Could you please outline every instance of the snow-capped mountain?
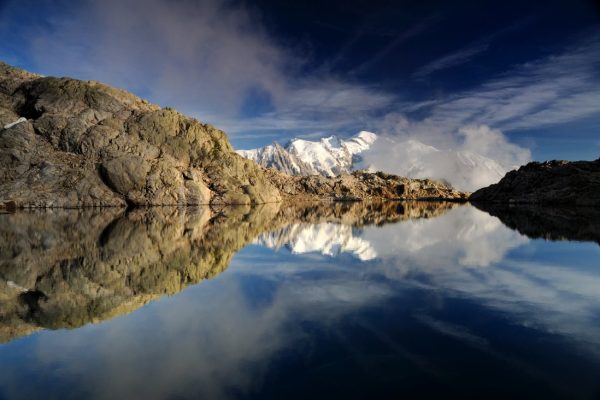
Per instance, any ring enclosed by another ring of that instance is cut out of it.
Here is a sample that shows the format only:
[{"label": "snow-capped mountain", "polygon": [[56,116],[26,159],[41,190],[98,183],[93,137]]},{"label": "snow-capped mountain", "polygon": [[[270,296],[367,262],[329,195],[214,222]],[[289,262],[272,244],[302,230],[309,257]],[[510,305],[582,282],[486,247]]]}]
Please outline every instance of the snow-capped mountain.
[{"label": "snow-capped mountain", "polygon": [[360,153],[368,149],[378,136],[372,133],[363,131],[349,139],[340,139],[335,136],[324,138],[317,142],[300,139],[293,139],[284,147],[276,143],[262,148],[249,150],[238,150],[237,152],[244,157],[255,161],[262,166],[275,168],[289,174],[298,175],[322,175],[331,177],[351,172],[354,163]]},{"label": "snow-capped mountain", "polygon": [[377,255],[371,244],[371,243],[355,235],[351,226],[331,223],[311,224],[298,223],[300,224],[293,224],[272,232],[262,234],[254,240],[255,244],[278,250],[283,247],[287,248],[292,254],[318,253],[332,257],[337,256],[342,253],[348,253],[363,261],[374,259]]},{"label": "snow-capped mountain", "polygon": [[[255,161],[264,167],[271,167],[293,175],[313,175],[336,176],[349,173],[356,168],[382,171],[412,178],[422,179],[427,178],[444,180],[461,190],[472,191],[499,181],[510,168],[504,167],[494,160],[473,152],[464,150],[441,150],[415,140],[397,141],[387,137],[379,137],[374,133],[362,131],[350,139],[342,139],[332,136],[316,141],[293,139],[284,147],[277,143],[258,149],[236,151],[242,156]],[[382,157],[381,154],[390,154],[390,148],[394,157]]]}]

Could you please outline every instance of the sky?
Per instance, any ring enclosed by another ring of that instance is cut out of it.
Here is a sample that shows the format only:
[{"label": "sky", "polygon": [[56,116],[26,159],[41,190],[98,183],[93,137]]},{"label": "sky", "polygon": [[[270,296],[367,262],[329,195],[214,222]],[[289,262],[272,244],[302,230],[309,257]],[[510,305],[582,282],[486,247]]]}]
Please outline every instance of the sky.
[{"label": "sky", "polygon": [[321,1],[137,0],[67,1],[0,0],[0,60],[45,75],[64,76],[101,81],[130,91],[157,104],[170,107],[226,130],[235,148],[250,148],[297,137],[313,139],[335,134],[346,138],[364,129],[396,139],[414,138],[439,148],[474,150],[498,160],[593,159],[600,157],[600,2],[591,0],[537,1]]}]

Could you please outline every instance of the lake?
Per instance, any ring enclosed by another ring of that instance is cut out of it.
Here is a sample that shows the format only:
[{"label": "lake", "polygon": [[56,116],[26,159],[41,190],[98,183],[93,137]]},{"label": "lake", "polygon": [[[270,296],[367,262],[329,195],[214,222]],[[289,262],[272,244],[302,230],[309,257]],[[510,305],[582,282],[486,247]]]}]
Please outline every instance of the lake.
[{"label": "lake", "polygon": [[600,212],[593,209],[494,208],[483,211],[469,204],[423,202],[390,202],[245,206],[211,210],[207,208],[182,208],[59,210],[0,214],[0,399],[61,398],[227,399],[394,398],[600,398]]}]

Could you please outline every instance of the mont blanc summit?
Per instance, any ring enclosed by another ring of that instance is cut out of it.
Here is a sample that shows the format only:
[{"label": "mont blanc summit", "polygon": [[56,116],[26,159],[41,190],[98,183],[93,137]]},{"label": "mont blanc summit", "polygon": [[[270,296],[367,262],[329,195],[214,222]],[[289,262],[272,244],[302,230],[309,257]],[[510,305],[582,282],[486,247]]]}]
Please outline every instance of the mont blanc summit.
[{"label": "mont blanc summit", "polygon": [[310,141],[296,138],[290,141],[284,147],[277,143],[256,149],[248,150],[239,150],[236,152],[244,157],[255,161],[262,166],[274,168],[293,175],[321,175],[331,177],[350,173],[360,154],[369,149],[378,136],[373,133],[362,131],[350,139],[341,139],[335,136],[330,136],[317,141]]}]

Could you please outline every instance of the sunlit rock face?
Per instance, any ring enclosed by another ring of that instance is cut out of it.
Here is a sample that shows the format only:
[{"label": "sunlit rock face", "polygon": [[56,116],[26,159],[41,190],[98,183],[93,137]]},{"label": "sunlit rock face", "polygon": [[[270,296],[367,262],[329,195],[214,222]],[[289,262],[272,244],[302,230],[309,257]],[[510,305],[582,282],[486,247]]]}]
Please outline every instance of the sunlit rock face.
[{"label": "sunlit rock face", "polygon": [[[324,139],[324,154],[308,142],[295,141],[296,158],[283,160],[284,171],[292,173],[295,168],[309,168],[304,153],[327,155],[329,173],[319,177],[293,176],[274,170],[268,171],[253,161],[236,154],[225,133],[219,129],[186,116],[169,107],[161,108],[129,93],[94,81],[38,76],[0,62],[0,209],[80,207],[84,206],[217,205],[261,204],[289,200],[299,196],[305,199],[407,199],[428,198],[466,200],[467,195],[439,182],[427,180],[414,180],[386,174],[354,174],[339,179],[332,177],[343,171],[334,164],[341,160],[349,169],[353,156],[367,147],[371,137],[368,132],[346,141]],[[285,159],[282,149],[273,147],[273,158]]]},{"label": "sunlit rock face", "polygon": [[34,207],[119,206],[127,204],[146,205],[248,204],[280,201],[278,190],[266,180],[259,165],[236,155],[224,132],[173,110],[154,105],[127,92],[93,81],[38,76],[0,62],[0,167],[0,203],[8,201],[17,206]]},{"label": "sunlit rock face", "polygon": [[351,174],[332,178],[318,175],[302,176],[292,176],[283,174],[273,169],[266,169],[265,173],[273,184],[278,188],[283,199],[288,202],[328,200],[337,201],[350,201],[365,200],[369,201],[398,200],[412,201],[417,200],[458,201],[465,202],[470,194],[453,189],[448,183],[429,179],[411,179],[381,172],[372,173],[360,171],[356,171]]}]

